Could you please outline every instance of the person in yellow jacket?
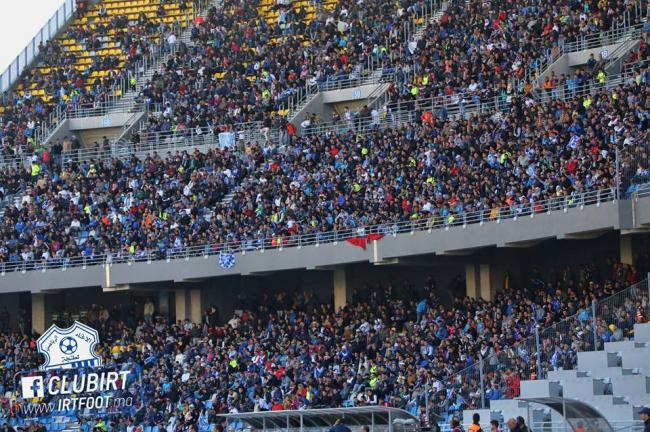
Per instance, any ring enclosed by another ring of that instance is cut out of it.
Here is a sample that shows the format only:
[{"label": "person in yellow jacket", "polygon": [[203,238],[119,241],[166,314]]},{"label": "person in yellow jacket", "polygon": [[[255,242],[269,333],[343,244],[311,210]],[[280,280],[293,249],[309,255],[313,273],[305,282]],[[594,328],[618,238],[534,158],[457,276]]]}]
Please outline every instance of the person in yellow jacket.
[{"label": "person in yellow jacket", "polygon": [[38,176],[40,174],[41,170],[40,166],[37,162],[33,162],[31,166],[31,175],[34,177]]}]

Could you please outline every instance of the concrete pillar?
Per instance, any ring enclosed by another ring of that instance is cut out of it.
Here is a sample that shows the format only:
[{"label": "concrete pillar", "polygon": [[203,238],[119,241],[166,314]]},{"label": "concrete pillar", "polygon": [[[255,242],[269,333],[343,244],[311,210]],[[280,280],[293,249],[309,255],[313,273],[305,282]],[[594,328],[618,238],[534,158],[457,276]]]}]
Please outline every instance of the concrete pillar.
[{"label": "concrete pillar", "polygon": [[41,293],[33,293],[31,298],[32,320],[32,329],[40,334],[42,334],[46,329],[46,317],[45,298],[45,294]]},{"label": "concrete pillar", "polygon": [[158,295],[158,308],[157,313],[169,319],[170,306],[169,301],[169,291],[161,290]]},{"label": "concrete pillar", "polygon": [[183,289],[184,290],[175,290],[175,313],[176,321],[184,321],[187,317],[187,303],[186,301],[187,291]]},{"label": "concrete pillar", "polygon": [[479,264],[479,297],[485,300],[491,301],[492,297],[491,269],[490,264]]},{"label": "concrete pillar", "polygon": [[190,302],[189,306],[190,312],[190,320],[194,323],[200,323],[202,319],[202,314],[203,310],[202,306],[201,291],[200,289],[191,289],[190,292]]},{"label": "concrete pillar", "polygon": [[338,310],[346,305],[348,301],[349,292],[348,291],[346,277],[346,273],[344,268],[334,270],[333,279],[334,303],[335,310]]},{"label": "concrete pillar", "polygon": [[469,298],[478,298],[478,290],[476,264],[466,264],[465,267],[466,294]]},{"label": "concrete pillar", "polygon": [[636,261],[635,239],[633,235],[620,235],[620,260],[623,264],[634,265]]}]

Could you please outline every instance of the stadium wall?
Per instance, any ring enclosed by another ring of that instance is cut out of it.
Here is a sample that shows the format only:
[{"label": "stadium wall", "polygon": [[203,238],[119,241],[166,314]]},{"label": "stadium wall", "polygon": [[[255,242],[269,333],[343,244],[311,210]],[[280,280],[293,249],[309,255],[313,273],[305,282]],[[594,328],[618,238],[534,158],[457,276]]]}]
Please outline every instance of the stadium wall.
[{"label": "stadium wall", "polygon": [[[517,288],[525,288],[537,273],[547,280],[553,279],[551,273],[567,266],[577,268],[580,264],[593,263],[601,273],[611,268],[608,262],[627,254],[632,260],[637,252],[650,250],[650,235],[622,235],[612,231],[591,239],[547,240],[530,247],[516,248],[486,248],[462,255],[408,257],[377,265],[370,263],[357,263],[314,270],[290,270],[243,276],[234,275],[197,279],[192,281],[131,284],[123,290],[108,291],[98,286],[82,289],[66,289],[30,294],[26,292],[0,295],[0,300],[11,312],[11,325],[14,329],[18,324],[16,311],[23,309],[30,311],[35,329],[47,328],[53,321],[54,313],[59,315],[64,311],[78,313],[93,304],[104,305],[110,310],[116,304],[131,304],[140,316],[147,298],[155,303],[156,312],[175,320],[189,319],[198,322],[209,305],[216,305],[219,311],[220,322],[227,321],[236,309],[247,309],[263,299],[263,295],[274,296],[279,292],[287,293],[291,297],[304,293],[310,294],[315,304],[335,304],[353,300],[355,292],[363,292],[368,287],[392,285],[394,294],[406,301],[416,301],[423,293],[420,289],[429,277],[435,281],[436,291],[442,302],[448,304],[456,297],[467,295],[489,298],[508,285]],[[337,277],[342,278],[343,300],[337,298]],[[471,287],[469,267],[474,269],[475,286]]]}]

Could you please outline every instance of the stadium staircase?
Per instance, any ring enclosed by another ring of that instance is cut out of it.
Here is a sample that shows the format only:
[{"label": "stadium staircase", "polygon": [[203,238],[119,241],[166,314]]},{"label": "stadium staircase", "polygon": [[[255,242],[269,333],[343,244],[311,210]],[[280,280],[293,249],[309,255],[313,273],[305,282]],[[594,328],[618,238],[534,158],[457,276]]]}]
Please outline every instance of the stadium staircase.
[{"label": "stadium staircase", "polygon": [[[643,406],[650,406],[650,324],[634,324],[634,339],[620,342],[606,342],[602,351],[577,352],[577,366],[575,370],[557,370],[548,372],[547,379],[521,381],[520,399],[528,398],[561,397],[583,401],[594,407],[613,425],[631,425],[633,421],[638,420],[638,410]],[[490,401],[490,410],[465,410],[463,414],[465,421],[472,418],[473,412],[478,412],[489,431],[489,421],[493,419],[504,421],[512,417],[522,416],[534,425],[554,425],[549,430],[564,430],[563,419],[559,413],[545,409],[536,408],[525,402],[515,399],[508,400],[503,399]]]},{"label": "stadium staircase", "polygon": [[[561,74],[573,75],[571,68],[585,64],[591,52],[599,61],[595,69],[602,68],[608,76],[619,73],[621,69],[621,64],[624,60],[638,45],[644,33],[644,24],[636,25],[627,25],[599,34],[586,37],[578,41],[568,43],[558,46],[556,51],[549,52],[547,56],[540,59],[536,67],[527,69],[520,82],[532,82],[534,89],[540,89],[544,80],[554,71],[557,77]],[[641,17],[647,17],[647,9],[641,9]],[[539,99],[539,92],[534,92],[533,96]],[[606,58],[600,57],[606,51]]]},{"label": "stadium staircase", "polygon": [[[137,20],[140,13],[144,13],[151,22],[170,25],[175,22],[180,22],[183,27],[188,25],[184,19],[187,14],[192,14],[192,5],[188,4],[187,12],[181,11],[178,3],[168,3],[163,6],[166,12],[165,17],[156,17],[156,11],[161,3],[157,0],[106,0],[90,7],[85,14],[72,20],[67,28],[82,27],[88,26],[91,30],[96,29],[98,25],[109,25],[114,17],[118,15],[127,15],[130,21]],[[55,39],[61,46],[65,54],[74,56],[74,68],[81,72],[88,70],[92,65],[94,55],[104,58],[111,56],[117,56],[119,62],[115,68],[110,70],[95,70],[86,77],[84,85],[87,90],[92,90],[94,79],[107,77],[112,73],[117,73],[124,66],[127,55],[120,47],[117,42],[111,40],[118,32],[126,29],[129,25],[116,29],[108,30],[107,36],[100,37],[101,45],[99,49],[92,50],[85,46],[83,40],[67,37],[67,32],[65,31]],[[22,97],[28,91],[33,96],[39,96],[47,103],[54,97],[39,85],[55,71],[64,67],[51,67],[43,64],[32,67],[32,80],[26,83],[18,83],[15,88]],[[105,7],[107,14],[103,17],[99,16],[101,6]],[[115,89],[115,95],[119,97],[123,94],[120,89]],[[67,102],[71,97],[66,93],[62,99]],[[155,43],[160,43],[160,36],[154,37]],[[0,112],[4,111],[5,107],[0,107]]]},{"label": "stadium staircase", "polygon": [[[376,64],[371,57],[368,60],[369,67],[361,72],[361,78],[356,80],[328,83],[324,86],[315,85],[307,88],[305,92],[298,95],[289,105],[287,113],[287,119],[295,124],[299,123],[302,117],[308,112],[317,111],[313,108],[313,104],[317,104],[319,92],[328,91],[336,91],[344,88],[353,87],[359,87],[369,85],[376,85],[377,87],[366,100],[370,102],[380,99],[384,93],[388,90],[390,83],[386,83],[384,70],[381,64]],[[439,21],[449,6],[447,1],[443,1],[437,9],[432,10],[432,13],[428,16],[418,18],[414,23],[415,28],[409,37],[409,41],[418,42],[423,36],[428,26],[432,23]]]},{"label": "stadium staircase", "polygon": [[[175,50],[166,53],[155,60],[138,79],[135,88],[125,92],[120,101],[119,105],[112,109],[113,112],[118,112],[122,110],[124,106],[131,106],[136,104],[136,100],[140,92],[151,79],[156,72],[160,71],[162,65],[166,63],[175,52]],[[178,37],[176,46],[181,43],[189,46],[193,45],[191,38],[191,25],[181,33],[182,34]],[[212,7],[219,9],[223,6],[223,0],[212,0],[199,12],[199,16],[206,17],[208,10]]]},{"label": "stadium staircase", "polygon": [[[130,21],[137,20],[139,14],[143,12],[152,23],[160,22],[170,25],[175,22],[179,24],[177,28],[180,32],[176,42],[186,42],[190,40],[192,18],[195,13],[204,14],[214,4],[219,3],[223,0],[214,0],[196,3],[200,6],[195,11],[191,1],[187,2],[187,10],[181,11],[177,2],[163,4],[167,15],[163,17],[156,17],[156,10],[161,4],[159,0],[105,0],[90,7],[82,17],[76,18],[70,22],[67,28],[86,25],[93,29],[99,24],[109,24],[116,15],[127,15]],[[144,112],[141,105],[136,104],[136,98],[142,87],[160,66],[173,52],[167,51],[143,60],[136,71],[137,81],[134,89],[126,82],[115,83],[110,99],[96,112],[100,115],[128,112]],[[83,108],[78,110],[58,109],[52,115],[49,121],[43,123],[35,137],[36,144],[46,145],[68,117],[89,116]],[[95,71],[86,79],[85,86],[89,91],[95,78],[107,77],[110,72],[118,72],[124,65],[127,55],[110,38],[116,35],[116,30],[110,30],[107,37],[102,38],[103,48],[95,52],[100,56],[117,55],[120,61],[117,67],[111,71]],[[85,50],[81,42],[74,39],[66,38],[65,32],[57,38],[66,51],[76,53],[78,58],[75,67],[82,72],[92,64],[92,51]],[[16,88],[22,96],[26,90],[30,90],[34,96],[42,96],[47,102],[53,97],[45,95],[45,90],[36,88],[37,84],[33,83],[28,86],[17,84]],[[46,76],[54,69],[37,64],[31,68]],[[99,17],[99,11],[102,4],[106,9],[106,17]],[[160,47],[165,42],[157,35],[154,40]],[[69,96],[65,95],[63,100],[68,102]],[[0,113],[4,109],[0,106]]]}]

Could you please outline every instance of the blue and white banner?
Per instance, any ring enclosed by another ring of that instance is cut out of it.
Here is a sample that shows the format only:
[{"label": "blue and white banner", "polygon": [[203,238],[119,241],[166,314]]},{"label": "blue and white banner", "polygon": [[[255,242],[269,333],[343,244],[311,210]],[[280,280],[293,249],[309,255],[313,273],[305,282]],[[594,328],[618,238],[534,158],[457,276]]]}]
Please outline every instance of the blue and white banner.
[{"label": "blue and white banner", "polygon": [[219,264],[222,268],[227,269],[234,267],[236,263],[235,256],[234,254],[222,251],[219,255]]}]

